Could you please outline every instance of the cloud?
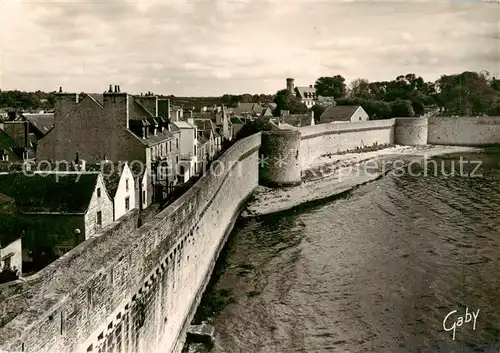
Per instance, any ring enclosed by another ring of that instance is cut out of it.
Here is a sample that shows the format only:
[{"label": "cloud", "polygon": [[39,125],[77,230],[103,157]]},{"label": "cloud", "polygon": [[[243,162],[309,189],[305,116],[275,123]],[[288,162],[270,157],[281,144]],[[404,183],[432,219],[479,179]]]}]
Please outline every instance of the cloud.
[{"label": "cloud", "polygon": [[120,84],[123,90],[135,93],[154,90],[159,93],[181,95],[220,95],[226,93],[272,93],[282,88],[286,77],[295,77],[298,85],[310,85],[320,76],[340,74],[350,80],[360,77],[376,80],[390,80],[401,74],[412,72],[432,80],[443,74],[471,70],[488,70],[498,75],[499,49],[498,13],[490,4],[449,2],[371,3],[353,1],[328,3],[312,1],[245,1],[231,2],[219,0],[193,1],[186,0],[142,1],[60,1],[26,2],[6,0],[2,3],[2,46],[0,82],[2,89],[53,90],[62,85],[66,90],[100,92],[110,84]]}]

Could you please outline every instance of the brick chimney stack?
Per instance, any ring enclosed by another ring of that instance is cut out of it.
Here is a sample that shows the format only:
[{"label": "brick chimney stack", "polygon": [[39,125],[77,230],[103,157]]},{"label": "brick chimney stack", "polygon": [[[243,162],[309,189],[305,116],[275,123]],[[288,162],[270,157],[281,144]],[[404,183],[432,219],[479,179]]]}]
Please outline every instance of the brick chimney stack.
[{"label": "brick chimney stack", "polygon": [[104,112],[106,121],[110,124],[117,125],[129,128],[129,95],[125,92],[121,93],[118,85],[114,85],[114,92],[113,89],[113,85],[110,85],[109,90],[103,94],[103,100]]},{"label": "brick chimney stack", "polygon": [[78,98],[79,98],[77,93],[73,93],[63,92],[61,86],[58,93],[57,91],[55,94],[54,115],[55,123],[56,124],[66,118],[76,107],[78,102]]}]

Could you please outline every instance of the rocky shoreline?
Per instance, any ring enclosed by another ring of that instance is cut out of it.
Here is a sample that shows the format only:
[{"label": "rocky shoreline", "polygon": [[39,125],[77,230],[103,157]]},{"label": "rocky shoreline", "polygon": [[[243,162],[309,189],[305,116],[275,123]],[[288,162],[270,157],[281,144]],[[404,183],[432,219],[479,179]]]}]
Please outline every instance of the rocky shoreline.
[{"label": "rocky shoreline", "polygon": [[241,215],[242,218],[247,218],[270,214],[290,209],[302,204],[327,198],[344,193],[357,187],[380,178],[396,167],[401,167],[413,161],[449,154],[478,152],[482,149],[470,147],[446,146],[421,146],[417,147],[405,146],[395,146],[378,150],[358,153],[346,153],[322,156],[309,164],[302,177],[303,183],[299,186],[275,189],[259,186]]}]

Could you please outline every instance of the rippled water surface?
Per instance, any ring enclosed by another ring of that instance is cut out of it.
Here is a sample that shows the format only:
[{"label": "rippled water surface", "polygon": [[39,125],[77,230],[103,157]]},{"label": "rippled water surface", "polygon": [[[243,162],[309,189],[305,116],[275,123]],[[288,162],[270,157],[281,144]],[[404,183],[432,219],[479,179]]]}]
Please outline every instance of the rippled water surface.
[{"label": "rippled water surface", "polygon": [[[353,352],[481,352],[489,345],[488,351],[500,352],[500,328],[500,154],[482,154],[466,156],[473,160],[482,159],[481,177],[454,176],[450,177],[434,176],[432,171],[427,176],[391,175],[353,191],[349,196],[298,212],[288,212],[249,221],[235,229],[228,244],[225,270],[214,289],[228,293],[232,300],[215,319],[216,343],[213,351],[230,353]],[[459,310],[446,322],[450,327],[468,307],[468,312],[479,312],[474,331],[472,321],[456,328],[455,339],[443,329],[443,320],[450,311]],[[449,168],[456,156],[436,159]]]}]

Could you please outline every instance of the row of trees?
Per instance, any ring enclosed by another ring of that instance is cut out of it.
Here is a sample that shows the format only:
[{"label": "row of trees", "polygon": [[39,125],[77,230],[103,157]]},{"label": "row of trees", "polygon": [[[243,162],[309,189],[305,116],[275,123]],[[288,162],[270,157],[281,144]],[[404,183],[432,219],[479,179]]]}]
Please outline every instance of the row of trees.
[{"label": "row of trees", "polygon": [[[412,73],[401,75],[390,81],[380,81],[370,82],[365,79],[357,79],[347,85],[345,78],[340,75],[318,78],[315,83],[315,88],[318,96],[331,97],[340,105],[361,105],[373,119],[382,119],[397,116],[419,116],[425,112],[425,107],[432,106],[440,107],[446,115],[500,115],[500,79],[493,77],[487,72],[466,72],[460,74],[444,75],[435,81],[426,81],[421,77]],[[275,95],[255,94],[248,94],[236,95],[226,94],[220,97],[186,97],[164,96],[170,98],[173,104],[199,108],[205,106],[218,105],[235,106],[238,102],[255,103],[268,103],[274,101],[278,107],[275,113],[285,109],[293,113],[301,113],[309,111],[294,95],[285,90],[280,90]],[[53,107],[54,101],[54,92],[48,93],[42,92],[0,91],[0,108],[6,107],[30,109],[48,109]],[[327,103],[319,103],[314,109],[317,117],[323,111]]]},{"label": "row of trees", "polygon": [[[380,119],[396,117],[407,117],[424,115],[426,106],[435,106],[441,108],[445,115],[471,116],[482,115],[500,115],[500,80],[483,71],[484,72],[464,72],[460,74],[444,75],[434,82],[426,82],[423,78],[412,73],[398,76],[395,80],[370,82],[365,79],[356,79],[347,86],[345,78],[340,75],[318,78],[315,83],[316,92],[318,96],[333,97],[338,105],[362,105],[372,119]],[[276,93],[275,102],[278,106],[276,113],[283,109],[288,109],[292,113],[300,113],[308,109],[295,96],[290,94],[285,90],[281,90]],[[318,117],[324,110],[326,104],[319,103],[313,109]]]},{"label": "row of trees", "polygon": [[5,108],[30,109],[48,109],[54,107],[54,92],[50,93],[43,92],[39,90],[35,92],[25,92],[17,90],[9,91],[4,91],[0,90],[0,108]]}]

